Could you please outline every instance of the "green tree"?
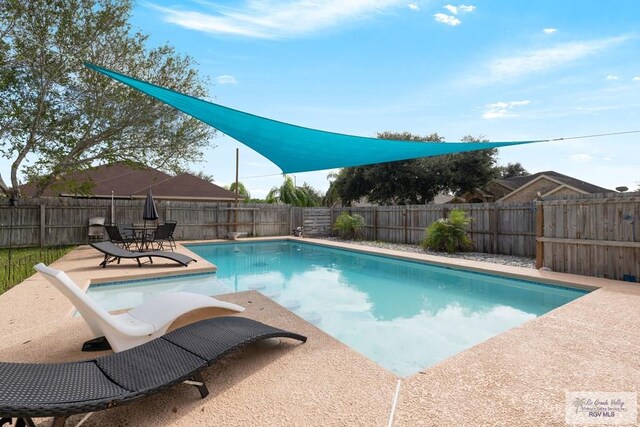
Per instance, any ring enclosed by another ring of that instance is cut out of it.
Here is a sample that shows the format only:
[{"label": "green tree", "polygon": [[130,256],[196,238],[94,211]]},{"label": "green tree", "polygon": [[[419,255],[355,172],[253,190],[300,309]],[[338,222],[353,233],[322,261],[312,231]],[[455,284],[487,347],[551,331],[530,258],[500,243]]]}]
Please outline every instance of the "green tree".
[{"label": "green tree", "polygon": [[[245,202],[249,202],[251,200],[251,196],[250,193],[242,182],[238,182],[237,184],[238,194],[242,197]],[[225,186],[229,191],[236,192],[236,182],[234,182],[228,186]]]},{"label": "green tree", "polygon": [[[494,167],[497,150],[492,149],[433,157],[429,157],[341,169],[329,190],[338,193],[343,205],[348,205],[352,202],[366,197],[369,202],[381,204],[422,204],[429,203],[439,193],[446,190],[462,193],[485,184],[495,176]],[[436,133],[425,136],[414,135],[406,132],[402,133],[385,132],[377,135],[381,138],[400,140],[442,142],[443,138]],[[467,136],[462,139],[467,142],[486,141],[481,138]]]},{"label": "green tree", "polygon": [[321,206],[323,201],[323,196],[319,191],[309,184],[305,182],[304,182],[301,188],[305,191],[307,195],[311,202],[310,206]]},{"label": "green tree", "polygon": [[[420,204],[427,203],[444,188],[444,180],[442,176],[445,170],[440,163],[428,158],[421,158],[349,168],[340,173],[334,184],[339,188],[340,199],[347,205],[364,197],[370,202],[381,204]],[[425,136],[414,135],[406,132],[402,133],[383,132],[378,134],[379,138],[400,140],[441,142],[442,138],[436,133]]]},{"label": "green tree", "polygon": [[[495,168],[497,152],[497,149],[482,150],[458,153],[445,156],[443,160],[448,164],[448,179],[446,185],[447,189],[457,194],[462,194],[473,189],[482,187],[497,176],[497,172]],[[489,142],[486,138],[467,135],[460,140],[466,142]],[[440,158],[435,158],[435,162]]]},{"label": "green tree", "polygon": [[308,207],[317,206],[313,196],[310,195],[304,187],[297,187],[290,176],[285,175],[284,183],[279,187],[273,187],[267,195],[266,200],[267,203],[279,203],[290,204],[294,206]]},{"label": "green tree", "polygon": [[524,168],[520,162],[515,163],[509,163],[505,166],[499,166],[496,168],[500,178],[504,179],[514,177],[527,176],[531,174]]},{"label": "green tree", "polygon": [[339,185],[342,181],[338,179],[344,174],[347,169],[343,168],[336,172],[331,172],[327,175],[327,179],[330,181],[330,185],[322,199],[321,203],[323,206],[330,207],[334,206],[340,200]]},{"label": "green tree", "polygon": [[2,0],[0,6],[0,154],[13,161],[8,184],[0,177],[0,190],[6,194],[18,193],[18,172],[24,173],[28,180],[38,182],[41,191],[62,175],[98,164],[123,160],[136,161],[171,173],[201,158],[202,150],[209,145],[213,131],[208,126],[142,94],[84,67],[84,60],[198,97],[207,97],[205,85],[196,72],[191,58],[176,54],[172,47],[165,45],[151,49],[145,47],[148,36],[133,32],[129,21],[133,0]]}]

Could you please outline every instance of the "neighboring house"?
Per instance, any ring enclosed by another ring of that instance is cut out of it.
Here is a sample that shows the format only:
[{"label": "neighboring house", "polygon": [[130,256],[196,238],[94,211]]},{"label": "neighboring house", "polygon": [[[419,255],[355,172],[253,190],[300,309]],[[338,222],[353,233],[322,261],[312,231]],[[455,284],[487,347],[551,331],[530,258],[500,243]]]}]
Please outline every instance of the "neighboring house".
[{"label": "neighboring house", "polygon": [[610,193],[614,191],[568,176],[552,171],[544,171],[532,175],[519,177],[514,177],[503,180],[496,180],[498,184],[506,186],[513,185],[517,187],[511,191],[501,196],[497,201],[504,202],[521,202],[532,201],[539,197],[559,196],[589,194]]},{"label": "neighboring house", "polygon": [[[152,168],[142,166],[133,167],[121,162],[100,166],[83,171],[73,173],[59,178],[54,185],[44,191],[41,197],[112,198],[142,198],[146,197],[148,191],[151,190],[155,199],[162,200],[220,201],[225,202],[235,201],[235,193],[188,173],[183,173],[176,176],[172,176]],[[24,195],[31,196],[35,195],[36,187],[32,184],[26,184],[20,188]],[[81,184],[86,182],[91,184],[85,189]]]},{"label": "neighboring house", "polygon": [[465,193],[462,197],[469,203],[488,203],[497,201],[504,202],[526,202],[535,200],[540,197],[605,193],[610,193],[614,191],[553,171],[545,171],[529,175],[494,180],[490,182],[482,189],[476,189],[472,192]]}]

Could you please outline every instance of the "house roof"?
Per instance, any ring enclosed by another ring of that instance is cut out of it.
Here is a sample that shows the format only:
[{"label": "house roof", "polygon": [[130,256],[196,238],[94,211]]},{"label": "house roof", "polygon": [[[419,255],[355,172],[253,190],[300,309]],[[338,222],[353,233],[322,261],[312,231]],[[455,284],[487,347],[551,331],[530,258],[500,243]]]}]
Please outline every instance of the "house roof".
[{"label": "house roof", "polygon": [[591,194],[600,193],[609,193],[614,191],[565,175],[554,171],[543,171],[531,175],[514,177],[504,179],[496,180],[498,183],[514,190],[534,180],[543,175],[546,175],[573,187]]},{"label": "house roof", "polygon": [[515,182],[510,180],[511,179],[497,179],[492,182],[494,182],[510,190],[514,190],[524,184],[519,185]]},{"label": "house roof", "polygon": [[436,204],[460,203],[464,203],[465,201],[464,199],[455,195],[448,194],[444,193],[440,193],[436,195],[431,203]]},{"label": "house roof", "polygon": [[[188,173],[183,173],[176,176],[172,176],[158,170],[144,166],[131,166],[123,162],[112,163],[81,171],[72,173],[59,179],[55,185],[45,190],[42,197],[56,197],[60,196],[73,197],[88,196],[84,194],[78,194],[64,188],[75,183],[88,182],[92,183],[89,197],[104,198],[113,196],[117,198],[143,198],[150,189],[156,199],[193,200],[213,200],[230,201],[235,200],[235,193]],[[35,184],[27,184],[21,187],[22,192],[28,195],[33,195],[36,190]]]}]

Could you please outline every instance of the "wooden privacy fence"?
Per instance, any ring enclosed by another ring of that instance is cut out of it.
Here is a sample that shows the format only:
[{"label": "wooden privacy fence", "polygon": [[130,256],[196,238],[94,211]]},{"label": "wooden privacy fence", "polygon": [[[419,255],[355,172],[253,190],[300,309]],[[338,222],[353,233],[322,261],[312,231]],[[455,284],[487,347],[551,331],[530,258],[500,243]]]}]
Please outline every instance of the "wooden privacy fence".
[{"label": "wooden privacy fence", "polygon": [[[143,223],[142,214],[144,199],[136,200],[114,200],[113,206],[110,199],[41,198],[43,199],[20,199],[18,207],[0,206],[0,248],[13,247],[53,246],[88,243],[88,218],[93,217],[105,217],[105,223]],[[236,209],[232,203],[198,202],[155,200],[161,222],[165,220],[175,220],[178,224],[175,233],[176,240],[190,240],[226,238],[229,231],[245,232],[253,236],[267,236],[288,235],[291,231],[291,210],[289,205],[242,204]]]},{"label": "wooden privacy fence", "polygon": [[549,268],[555,271],[636,282],[640,280],[640,198],[637,193],[615,194],[576,198],[568,198],[538,202],[537,207],[538,224],[537,228],[538,242],[536,266]]},{"label": "wooden privacy fence", "polygon": [[331,210],[331,224],[344,211],[363,216],[365,220],[365,239],[397,243],[417,244],[422,240],[426,228],[433,222],[446,217],[451,209],[459,209],[465,211],[472,220],[468,232],[474,243],[476,251],[481,252],[534,257],[536,249],[536,208],[534,202],[523,203],[463,204],[396,206],[386,206],[335,208]]},{"label": "wooden privacy fence", "polygon": [[[438,219],[445,218],[451,209],[462,209],[472,218],[469,233],[478,252],[536,257],[537,268],[547,267],[555,271],[622,280],[640,281],[640,193],[585,196],[524,203],[510,203],[362,207],[338,208],[299,208],[286,205],[242,204],[236,209],[232,203],[223,203],[156,200],[160,220],[177,220],[176,240],[190,240],[226,238],[229,231],[240,231],[252,236],[290,236],[294,227],[303,226],[307,236],[325,236],[331,234],[331,226],[342,211],[362,215],[365,219],[365,239],[399,243],[418,244],[423,237],[425,228]],[[143,200],[115,200],[112,207],[111,200],[60,198],[21,199],[18,207],[0,206],[0,248],[24,246],[54,246],[86,243],[88,238],[88,218],[105,217],[106,221],[142,223]]]}]

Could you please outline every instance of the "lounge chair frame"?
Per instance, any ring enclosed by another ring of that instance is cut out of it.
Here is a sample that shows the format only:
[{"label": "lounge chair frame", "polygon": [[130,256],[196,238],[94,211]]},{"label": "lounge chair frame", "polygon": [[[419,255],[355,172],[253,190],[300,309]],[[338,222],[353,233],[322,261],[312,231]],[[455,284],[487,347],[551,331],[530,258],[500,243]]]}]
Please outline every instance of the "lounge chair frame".
[{"label": "lounge chair frame", "polygon": [[141,258],[149,258],[150,263],[153,263],[152,257],[155,257],[168,259],[176,262],[186,267],[191,262],[197,262],[197,260],[195,259],[179,253],[163,251],[155,251],[135,252],[119,247],[111,242],[100,242],[96,243],[91,243],[90,245],[105,255],[104,260],[98,265],[105,268],[108,263],[117,262],[119,265],[121,259],[133,259],[137,261],[139,267],[142,267]]},{"label": "lounge chair frame", "polygon": [[306,343],[306,337],[242,317],[218,317],[200,321],[180,328],[150,342],[123,352],[78,362],[33,364],[0,362],[0,426],[14,418],[18,418],[21,425],[33,425],[32,417],[54,417],[52,427],[64,426],[66,419],[72,415],[98,411],[123,405],[183,382],[197,387],[203,399],[209,392],[201,374],[204,369],[230,353],[257,341],[273,338],[289,338]]}]

